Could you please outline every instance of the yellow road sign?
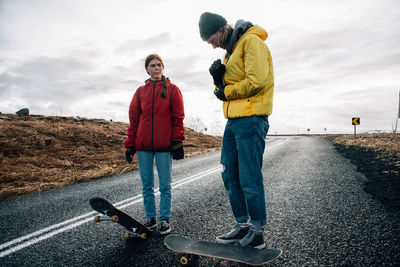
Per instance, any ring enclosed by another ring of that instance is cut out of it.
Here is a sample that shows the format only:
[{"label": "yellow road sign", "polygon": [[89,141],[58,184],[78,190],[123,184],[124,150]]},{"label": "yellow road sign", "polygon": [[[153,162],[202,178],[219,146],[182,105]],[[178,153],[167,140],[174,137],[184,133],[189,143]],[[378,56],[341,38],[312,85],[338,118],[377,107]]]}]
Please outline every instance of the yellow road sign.
[{"label": "yellow road sign", "polygon": [[352,119],[352,125],[360,125],[360,117],[355,117],[353,118]]}]

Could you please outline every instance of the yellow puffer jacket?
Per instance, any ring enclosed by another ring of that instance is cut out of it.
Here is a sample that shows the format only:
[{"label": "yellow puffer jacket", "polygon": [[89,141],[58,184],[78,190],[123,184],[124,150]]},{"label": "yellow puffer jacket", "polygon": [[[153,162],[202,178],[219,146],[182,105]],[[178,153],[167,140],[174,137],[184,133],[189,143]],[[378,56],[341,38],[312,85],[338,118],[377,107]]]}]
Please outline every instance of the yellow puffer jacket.
[{"label": "yellow puffer jacket", "polygon": [[226,66],[226,71],[224,75],[225,91],[225,96],[227,100],[223,102],[223,109],[225,118],[231,118],[246,117],[254,115],[270,115],[272,110],[274,83],[274,75],[271,55],[268,47],[264,42],[268,36],[267,31],[256,25],[249,28],[233,45],[231,56],[225,56],[224,63]]}]

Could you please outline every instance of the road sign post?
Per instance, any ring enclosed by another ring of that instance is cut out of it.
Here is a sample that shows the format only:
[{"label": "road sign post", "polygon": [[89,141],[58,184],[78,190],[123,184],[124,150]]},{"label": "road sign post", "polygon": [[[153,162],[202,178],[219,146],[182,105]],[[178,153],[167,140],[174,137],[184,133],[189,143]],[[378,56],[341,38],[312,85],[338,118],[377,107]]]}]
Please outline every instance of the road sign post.
[{"label": "road sign post", "polygon": [[356,138],[356,126],[359,125],[360,125],[360,117],[356,117],[352,118],[352,125],[354,125],[354,138]]}]

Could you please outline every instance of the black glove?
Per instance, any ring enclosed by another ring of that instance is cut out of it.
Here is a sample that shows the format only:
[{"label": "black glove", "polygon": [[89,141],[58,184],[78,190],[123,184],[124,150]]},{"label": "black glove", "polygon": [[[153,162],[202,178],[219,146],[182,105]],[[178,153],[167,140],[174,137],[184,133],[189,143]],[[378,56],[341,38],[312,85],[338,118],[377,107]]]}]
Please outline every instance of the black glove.
[{"label": "black glove", "polygon": [[215,96],[220,100],[223,101],[227,101],[226,96],[225,98],[225,94],[224,92],[225,86],[218,86],[218,89],[215,89],[214,92]]},{"label": "black glove", "polygon": [[172,141],[171,147],[171,151],[172,157],[174,160],[179,160],[184,158],[184,153],[183,146],[182,142],[176,141]]},{"label": "black glove", "polygon": [[136,149],[132,147],[127,147],[129,148],[126,148],[125,156],[128,163],[131,163],[133,157],[136,151]]},{"label": "black glove", "polygon": [[210,68],[209,67],[209,71],[213,78],[214,82],[214,83],[216,86],[223,85],[223,77],[226,69],[224,64],[222,64],[220,59],[219,59],[215,61],[214,61]]}]

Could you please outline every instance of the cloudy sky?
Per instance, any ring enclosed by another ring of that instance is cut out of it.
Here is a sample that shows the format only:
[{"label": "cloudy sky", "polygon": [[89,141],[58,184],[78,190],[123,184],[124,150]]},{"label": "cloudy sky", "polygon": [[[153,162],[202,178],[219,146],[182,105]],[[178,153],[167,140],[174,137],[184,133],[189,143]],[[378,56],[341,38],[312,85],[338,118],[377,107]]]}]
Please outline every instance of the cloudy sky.
[{"label": "cloudy sky", "polygon": [[373,130],[391,130],[392,121],[397,117],[399,102],[400,76],[400,0],[308,0],[304,1],[288,0],[239,1],[191,0],[113,0],[0,0],[0,113],[14,113],[21,108],[28,107],[32,114],[86,117],[128,122],[128,107],[134,91],[149,77],[144,69],[144,59],[148,54],[156,52],[163,57],[165,64],[165,75],[181,88],[184,100],[187,123],[200,120],[210,133],[220,131],[225,124],[220,103],[213,94],[212,79],[208,72],[209,65],[224,54],[223,50],[213,48],[200,39],[197,20],[204,11],[222,14],[232,25],[239,19],[248,20],[265,28],[270,35],[266,42],[272,53],[275,71],[274,111],[270,118],[270,133],[307,133],[307,128],[312,133],[352,133],[351,117],[361,117],[361,124],[357,129],[358,133]]}]

